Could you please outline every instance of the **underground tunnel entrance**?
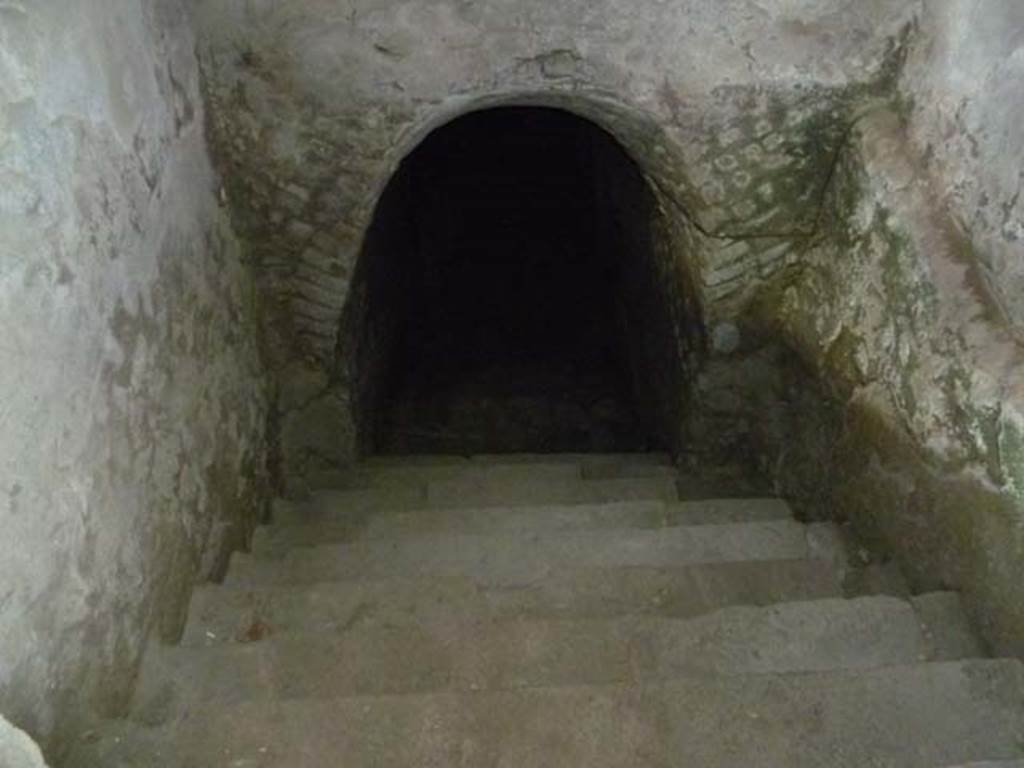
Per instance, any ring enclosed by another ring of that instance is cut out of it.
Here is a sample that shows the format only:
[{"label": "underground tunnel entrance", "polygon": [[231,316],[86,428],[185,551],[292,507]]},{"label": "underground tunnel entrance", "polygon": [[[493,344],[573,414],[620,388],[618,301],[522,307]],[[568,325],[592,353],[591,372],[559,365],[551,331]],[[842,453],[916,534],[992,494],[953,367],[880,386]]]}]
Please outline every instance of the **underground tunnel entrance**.
[{"label": "underground tunnel entrance", "polygon": [[653,197],[637,167],[614,139],[595,124],[561,109],[506,107],[471,113],[436,130],[403,162],[383,194],[365,243],[357,279],[366,285],[364,330],[357,355],[357,408],[364,453],[462,453],[634,451],[668,447],[656,420],[665,418],[665,392],[679,388],[679,363],[665,299],[657,287]]}]

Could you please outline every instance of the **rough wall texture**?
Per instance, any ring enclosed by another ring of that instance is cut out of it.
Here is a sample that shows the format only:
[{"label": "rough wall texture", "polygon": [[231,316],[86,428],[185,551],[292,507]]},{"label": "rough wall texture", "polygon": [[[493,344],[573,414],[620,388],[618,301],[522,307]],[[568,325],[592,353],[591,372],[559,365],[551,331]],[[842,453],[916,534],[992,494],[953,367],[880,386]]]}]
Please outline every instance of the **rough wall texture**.
[{"label": "rough wall texture", "polygon": [[897,556],[918,588],[954,587],[966,590],[991,641],[1003,652],[1024,653],[1024,606],[1019,587],[1024,577],[1024,445],[1024,352],[999,316],[970,245],[935,192],[940,189],[908,138],[906,120],[886,107],[860,120],[838,170],[825,239],[808,253],[799,277],[784,288],[777,310],[783,332],[843,406],[843,422],[833,454],[831,485],[835,513],[849,519],[864,534]]},{"label": "rough wall texture", "polygon": [[47,768],[37,745],[27,734],[11,725],[0,715],[0,764],[6,768]]},{"label": "rough wall texture", "polygon": [[[271,306],[276,366],[283,371],[300,359],[310,369],[336,371],[340,318],[365,318],[365,290],[352,279],[376,201],[398,163],[430,130],[468,111],[507,103],[562,107],[601,125],[625,147],[659,195],[659,204],[707,241],[692,274],[711,319],[733,315],[765,281],[792,266],[797,245],[816,233],[824,193],[853,115],[864,99],[891,86],[914,8],[897,0],[842,2],[755,0],[617,3],[611,1],[435,3],[382,0],[356,5],[340,0],[281,2],[198,1],[201,53],[217,150],[227,176],[239,230],[253,243],[257,271]],[[280,414],[283,434],[292,420],[309,418],[308,408]],[[339,441],[353,432],[352,419],[336,425]],[[353,400],[338,389],[325,396],[333,403]],[[340,331],[344,339],[363,331]]]},{"label": "rough wall texture", "polygon": [[837,167],[818,244],[812,242],[777,304],[764,302],[781,323],[781,330],[826,385],[842,416],[835,443],[820,465],[833,467],[827,483],[831,509],[898,558],[917,588],[964,588],[988,637],[998,651],[1024,654],[1024,445],[1024,348],[1021,343],[1024,287],[1024,210],[1020,198],[1024,164],[1024,132],[1020,131],[1024,86],[1024,7],[1014,2],[977,3],[943,0],[921,4],[893,106],[872,111],[856,127]]},{"label": "rough wall texture", "polygon": [[34,2],[0,3],[0,328],[0,690],[0,712],[53,746],[86,710],[98,713],[119,707],[130,688],[135,663],[149,629],[174,636],[193,580],[216,572],[229,548],[242,542],[259,509],[263,468],[264,394],[255,343],[254,301],[206,152],[194,41],[181,2]]},{"label": "rough wall texture", "polygon": [[[747,449],[749,463],[761,469],[808,515],[830,514],[845,519],[886,554],[896,556],[917,589],[960,588],[969,596],[978,621],[997,651],[1024,654],[1024,465],[1021,442],[1024,407],[1024,353],[1021,346],[1022,209],[1020,199],[1024,146],[1021,129],[1023,27],[1020,3],[974,3],[944,0],[919,4],[896,89],[883,105],[861,112],[839,156],[816,234],[794,245],[789,266],[748,294],[736,321],[741,332],[732,355],[714,349],[697,382],[697,399],[708,406],[696,434],[723,443],[719,456]],[[798,353],[799,363],[775,348],[775,339]]]},{"label": "rough wall texture", "polygon": [[922,4],[916,42],[900,85],[911,109],[911,138],[933,174],[940,180],[940,201],[948,206],[957,224],[969,237],[983,269],[982,276],[1006,317],[1016,326],[1017,333],[1024,339],[1024,163],[1024,131],[1020,130],[1024,115],[1024,5],[1014,0],[990,0],[982,4],[965,0],[943,0]]}]

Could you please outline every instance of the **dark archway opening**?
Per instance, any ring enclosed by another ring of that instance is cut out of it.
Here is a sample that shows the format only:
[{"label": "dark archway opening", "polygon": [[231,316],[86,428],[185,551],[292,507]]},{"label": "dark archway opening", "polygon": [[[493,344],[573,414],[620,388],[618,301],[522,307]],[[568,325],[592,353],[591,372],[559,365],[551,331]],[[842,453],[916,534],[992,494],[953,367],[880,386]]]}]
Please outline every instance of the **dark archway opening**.
[{"label": "dark archway opening", "polygon": [[658,285],[656,205],[643,177],[623,149],[597,125],[567,112],[546,108],[507,107],[468,114],[433,132],[401,165],[382,197],[364,247],[358,280],[366,286],[364,328],[356,357],[356,408],[364,452],[393,453],[440,452],[457,453],[633,451],[672,447],[681,420],[675,402],[684,385],[678,338],[664,285]]}]

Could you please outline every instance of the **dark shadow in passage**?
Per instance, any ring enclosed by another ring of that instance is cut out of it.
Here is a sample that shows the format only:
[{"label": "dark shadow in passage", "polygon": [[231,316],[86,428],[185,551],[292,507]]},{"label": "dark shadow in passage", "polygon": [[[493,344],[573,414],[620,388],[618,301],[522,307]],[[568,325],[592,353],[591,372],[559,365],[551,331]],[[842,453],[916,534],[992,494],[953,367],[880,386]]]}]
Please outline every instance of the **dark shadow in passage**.
[{"label": "dark shadow in passage", "polygon": [[500,108],[469,114],[435,131],[403,162],[380,201],[357,274],[366,291],[354,376],[364,451],[383,453],[449,452],[458,453],[633,451],[667,447],[664,404],[651,402],[682,386],[668,308],[656,283],[653,197],[637,168],[614,139],[593,123],[563,111],[544,108]]}]

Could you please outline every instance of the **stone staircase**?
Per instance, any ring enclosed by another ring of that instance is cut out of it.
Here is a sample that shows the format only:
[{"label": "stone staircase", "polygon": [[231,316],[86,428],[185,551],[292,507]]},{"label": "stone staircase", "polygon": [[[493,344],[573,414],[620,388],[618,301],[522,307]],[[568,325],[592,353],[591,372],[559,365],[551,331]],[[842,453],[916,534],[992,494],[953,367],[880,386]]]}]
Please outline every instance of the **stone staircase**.
[{"label": "stone staircase", "polygon": [[1024,667],[1018,661],[984,659],[953,593],[911,597],[849,594],[843,543],[834,526],[796,523],[785,503],[773,499],[683,500],[696,487],[680,480],[664,455],[375,459],[333,478],[305,504],[276,503],[274,524],[259,530],[251,554],[236,554],[225,584],[198,589],[181,645],[149,650],[133,714],[78,744],[68,768],[314,768],[412,766],[507,766],[896,767],[1017,766],[1024,755]]}]

